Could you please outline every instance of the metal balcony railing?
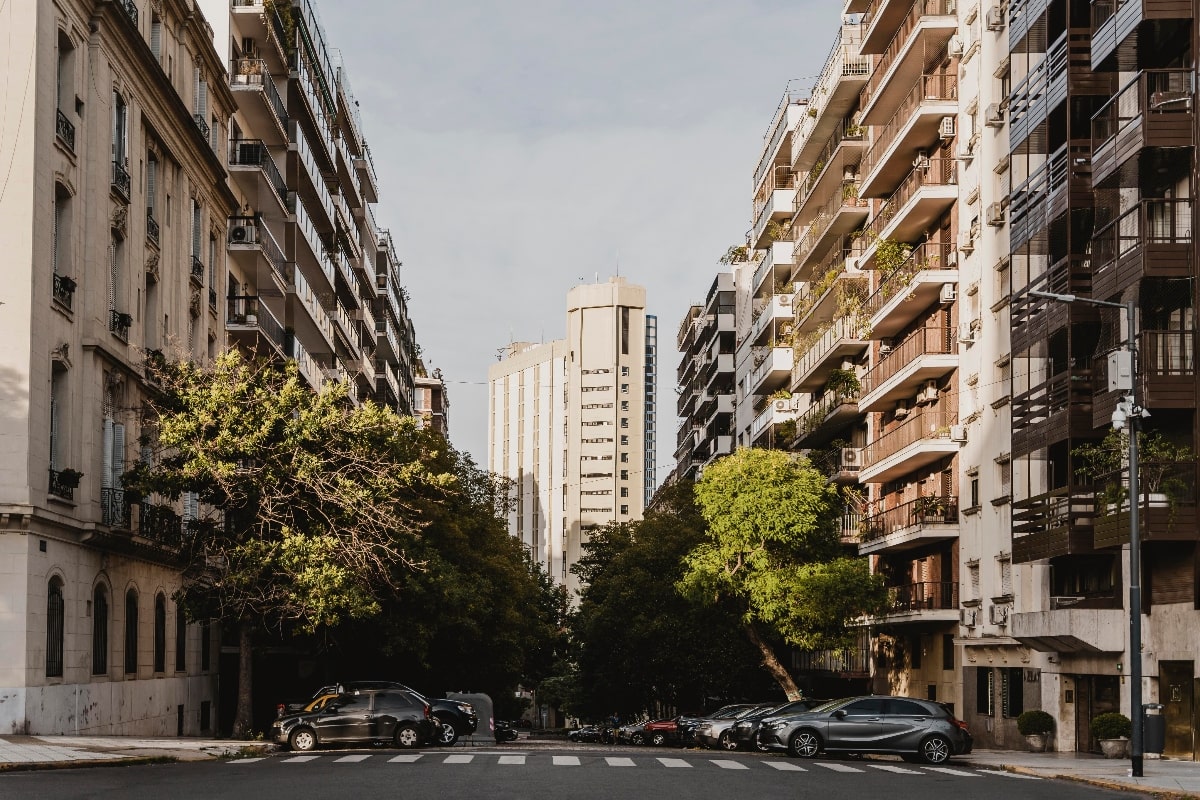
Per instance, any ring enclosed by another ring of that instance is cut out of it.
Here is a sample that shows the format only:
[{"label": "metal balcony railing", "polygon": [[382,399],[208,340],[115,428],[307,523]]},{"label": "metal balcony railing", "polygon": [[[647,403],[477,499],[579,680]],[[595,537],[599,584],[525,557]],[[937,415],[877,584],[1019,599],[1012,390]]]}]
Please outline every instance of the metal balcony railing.
[{"label": "metal balcony railing", "polygon": [[268,181],[282,201],[286,204],[288,191],[285,180],[277,168],[265,142],[259,139],[235,139],[230,142],[229,160],[230,166],[253,166],[261,168]]},{"label": "metal balcony railing", "polygon": [[[48,490],[50,494],[70,501],[74,496],[74,490],[77,486],[79,481],[79,473],[72,471],[62,470],[48,469],[49,475]],[[67,475],[71,475],[68,480]]]},{"label": "metal balcony railing", "polygon": [[891,223],[902,208],[923,188],[929,186],[952,186],[957,184],[957,171],[955,158],[918,158],[912,169],[897,188],[880,207],[876,214],[863,230],[868,240],[878,237]]},{"label": "metal balcony railing", "polygon": [[862,166],[862,174],[869,175],[879,164],[890,147],[907,124],[915,110],[925,101],[940,101],[957,100],[958,79],[956,74],[940,73],[923,75],[917,80],[888,122],[875,130],[873,140],[863,159]]},{"label": "metal balcony railing", "polygon": [[147,238],[156,245],[160,240],[160,225],[153,215],[153,209],[148,208],[146,211],[146,226]]},{"label": "metal balcony railing", "polygon": [[75,125],[68,118],[62,110],[56,110],[56,136],[73,152],[75,148]]},{"label": "metal balcony railing", "polygon": [[182,543],[183,522],[180,516],[171,508],[167,506],[144,503],[139,506],[138,535],[169,548],[178,548]]},{"label": "metal balcony railing", "polygon": [[882,278],[879,286],[865,301],[863,309],[868,319],[879,313],[893,297],[905,291],[911,283],[913,278],[922,271],[951,269],[949,260],[954,248],[948,243],[939,243],[927,242],[911,250],[903,262]]},{"label": "metal balcony railing", "polygon": [[1147,114],[1160,115],[1192,111],[1195,86],[1195,75],[1192,69],[1163,69],[1159,70],[1143,70],[1131,80],[1092,117],[1092,146],[1097,150],[1134,121]]},{"label": "metal balcony railing", "polygon": [[248,58],[232,60],[231,65],[230,83],[233,88],[246,86],[261,88],[265,94],[268,102],[277,120],[283,128],[287,128],[289,119],[285,105],[275,86],[264,59]]},{"label": "metal balcony railing", "polygon": [[862,393],[867,394],[875,390],[919,357],[925,355],[955,354],[958,350],[958,344],[954,329],[947,327],[924,327],[915,331],[889,352],[865,375],[862,381]]},{"label": "metal balcony railing", "polygon": [[1188,198],[1153,198],[1144,200],[1131,207],[1110,223],[1093,235],[1093,261],[1097,272],[1101,272],[1115,261],[1138,248],[1148,245],[1189,244],[1193,241],[1192,232],[1192,200]]},{"label": "metal balcony railing", "polygon": [[887,587],[890,613],[903,613],[927,610],[958,610],[958,584],[954,581],[926,581]]},{"label": "metal balcony railing", "polygon": [[877,62],[871,75],[860,94],[859,107],[866,109],[880,88],[884,80],[899,54],[905,50],[909,38],[922,19],[931,16],[954,16],[956,4],[955,0],[916,0],[899,26],[886,49]]},{"label": "metal balcony railing", "polygon": [[257,245],[280,277],[283,277],[286,271],[286,261],[282,250],[260,215],[228,217],[229,243],[233,245]]},{"label": "metal balcony railing", "polygon": [[863,448],[863,465],[867,466],[875,464],[890,456],[894,455],[905,448],[925,440],[949,440],[951,426],[957,422],[957,416],[950,412],[924,409],[918,412],[911,413],[903,423],[889,431]]},{"label": "metal balcony railing", "polygon": [[102,488],[100,492],[101,510],[101,518],[102,524],[115,528],[130,529],[129,509],[124,490],[119,488]]},{"label": "metal balcony railing", "polygon": [[77,286],[76,282],[73,278],[55,273],[53,276],[53,296],[55,300],[70,310],[73,306],[73,296]]},{"label": "metal balcony railing", "polygon": [[112,186],[120,195],[124,199],[128,202],[130,197],[131,181],[130,175],[121,161],[112,161]]},{"label": "metal balcony railing", "polygon": [[135,0],[114,0],[115,6],[123,11],[134,27],[137,28],[139,23],[139,11],[137,6]]},{"label": "metal balcony railing", "polygon": [[132,325],[133,320],[132,315],[114,309],[110,309],[109,322],[109,331],[124,341],[128,341],[129,331]]},{"label": "metal balcony railing", "polygon": [[227,297],[227,326],[241,326],[254,327],[260,330],[262,334],[282,350],[286,345],[283,327],[256,294]]}]

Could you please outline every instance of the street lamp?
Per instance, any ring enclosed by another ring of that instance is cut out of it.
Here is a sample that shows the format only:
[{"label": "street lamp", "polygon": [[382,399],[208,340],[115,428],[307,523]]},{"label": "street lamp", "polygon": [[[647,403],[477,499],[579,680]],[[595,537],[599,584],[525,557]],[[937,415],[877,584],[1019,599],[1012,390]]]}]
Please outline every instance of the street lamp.
[{"label": "street lamp", "polygon": [[1141,609],[1139,496],[1138,425],[1141,418],[1150,414],[1137,402],[1137,366],[1134,301],[1119,303],[1067,294],[1030,290],[1029,295],[1066,303],[1077,302],[1096,306],[1125,309],[1127,326],[1125,347],[1130,359],[1128,394],[1123,396],[1112,416],[1113,429],[1120,431],[1128,426],[1129,436],[1130,552],[1129,606],[1130,610],[1130,665],[1132,730],[1130,743],[1132,776],[1143,777],[1142,682],[1141,641],[1142,637]]}]

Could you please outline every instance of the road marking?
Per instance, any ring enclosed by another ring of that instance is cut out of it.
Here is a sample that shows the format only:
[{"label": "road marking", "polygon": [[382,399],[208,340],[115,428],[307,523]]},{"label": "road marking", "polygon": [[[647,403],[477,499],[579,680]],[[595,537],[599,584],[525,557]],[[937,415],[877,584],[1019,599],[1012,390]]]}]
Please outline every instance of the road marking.
[{"label": "road marking", "polygon": [[632,758],[624,757],[605,757],[605,760],[609,766],[618,767],[631,767],[635,766],[634,760]]},{"label": "road marking", "polygon": [[1031,775],[1018,773],[1002,770],[985,769],[980,771],[984,774],[989,775],[995,775],[1021,779],[1042,780],[1042,777]]},{"label": "road marking", "polygon": [[894,773],[905,774],[922,774],[920,770],[916,770],[892,765],[880,764],[868,764],[872,768]]},{"label": "road marking", "polygon": [[526,760],[525,755],[500,755],[498,759],[498,764],[505,765],[524,765]]},{"label": "road marking", "polygon": [[411,763],[415,762],[422,757],[423,754],[418,753],[416,754],[404,754],[395,756],[389,759],[389,763]]},{"label": "road marking", "polygon": [[742,762],[733,760],[710,759],[710,762],[723,769],[748,769],[748,766]]},{"label": "road marking", "polygon": [[371,757],[371,754],[359,754],[357,755],[350,755],[335,759],[333,763],[359,763]]},{"label": "road marking", "polygon": [[282,763],[305,763],[319,758],[319,756],[313,755],[302,755],[300,756],[295,756],[290,758],[284,759]]},{"label": "road marking", "polygon": [[552,757],[554,766],[579,766],[581,762],[578,756],[566,756],[556,755]]},{"label": "road marking", "polygon": [[464,764],[472,762],[474,758],[474,755],[462,754],[447,755],[442,763],[447,764]]},{"label": "road marking", "polygon": [[799,771],[803,772],[807,771],[805,768],[791,762],[777,761],[767,761],[766,763],[777,770],[784,771]]},{"label": "road marking", "polygon": [[937,767],[929,766],[924,768],[925,770],[946,774],[959,776],[980,777],[981,773],[964,770],[945,767]]},{"label": "road marking", "polygon": [[820,766],[837,772],[848,773],[863,773],[865,770],[839,763],[833,762],[819,762],[813,762]]},{"label": "road marking", "polygon": [[665,767],[674,768],[690,768],[692,765],[687,760],[678,758],[672,758],[660,757],[656,759]]},{"label": "road marking", "polygon": [[253,763],[265,760],[263,757],[259,757],[257,758],[232,759],[226,763],[233,764],[244,764]]}]

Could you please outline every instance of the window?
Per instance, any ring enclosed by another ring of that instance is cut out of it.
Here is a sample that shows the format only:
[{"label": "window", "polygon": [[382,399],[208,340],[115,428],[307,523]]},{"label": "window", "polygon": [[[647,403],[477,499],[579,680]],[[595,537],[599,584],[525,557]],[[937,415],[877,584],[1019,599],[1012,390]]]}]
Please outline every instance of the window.
[{"label": "window", "polygon": [[[191,252],[194,264],[199,263],[203,263],[201,259],[202,213],[201,207],[199,201],[195,198],[191,198]],[[197,279],[201,276],[196,275]]]},{"label": "window", "polygon": [[162,23],[157,14],[153,14],[151,19],[150,30],[150,48],[155,59],[161,63],[162,59]]},{"label": "window", "polygon": [[62,422],[64,417],[63,412],[63,403],[66,396],[66,382],[67,372],[61,362],[56,361],[52,366],[52,376],[50,390],[49,414],[50,418],[50,469],[56,472],[61,470],[63,466],[60,453],[63,440]]},{"label": "window", "polygon": [[629,390],[629,383],[620,383],[620,392],[628,394]]},{"label": "window", "polygon": [[970,597],[967,599],[976,600],[981,599],[980,572],[978,563],[972,563],[968,565],[968,578]]},{"label": "window", "polygon": [[208,115],[208,89],[207,82],[199,68],[194,69],[194,103],[193,112],[203,128]]},{"label": "window", "polygon": [[629,505],[620,505],[620,514],[625,515],[629,514]]},{"label": "window", "polygon": [[625,428],[629,428],[629,422],[628,418],[622,417],[620,420],[620,427]]},{"label": "window", "polygon": [[620,497],[629,497],[629,491],[627,487],[620,487]]},{"label": "window", "polygon": [[92,664],[92,675],[106,675],[108,671],[107,659],[108,645],[108,603],[107,594],[104,586],[100,585],[95,587],[93,595]]},{"label": "window", "polygon": [[990,716],[994,715],[994,677],[992,668],[976,668],[976,689],[977,699],[976,710],[980,715]]},{"label": "window", "polygon": [[65,114],[74,107],[73,97],[74,93],[74,46],[65,31],[59,30],[58,35],[58,45],[56,83],[56,109]]},{"label": "window", "polygon": [[931,716],[931,712],[925,707],[918,703],[903,699],[897,699],[893,698],[886,701],[885,705],[886,709],[884,713],[895,716],[920,717],[927,717]]},{"label": "window", "polygon": [[63,583],[60,578],[54,577],[49,581],[47,589],[47,630],[45,671],[47,677],[62,677],[64,662],[64,612]]},{"label": "window", "polygon": [[620,373],[622,377],[628,377],[630,374],[630,368],[627,366],[620,366]]},{"label": "window", "polygon": [[954,634],[943,634],[942,639],[942,668],[946,671],[952,671],[955,669]]},{"label": "window", "polygon": [[628,470],[620,470],[620,480],[629,480],[629,474]]},{"label": "window", "polygon": [[111,153],[113,162],[123,171],[127,168],[128,156],[128,106],[119,92],[113,92],[113,123]]},{"label": "window", "polygon": [[1010,558],[998,559],[998,563],[1000,575],[1000,594],[1004,596],[1012,595],[1012,566]]},{"label": "window", "polygon": [[[52,273],[56,276],[71,274],[70,232],[71,228],[71,195],[63,185],[56,183],[52,219]],[[55,281],[56,297],[62,298],[58,290],[60,281]]]},{"label": "window", "polygon": [[629,337],[630,316],[628,307],[620,307],[621,345],[621,351],[623,355],[629,355]]},{"label": "window", "polygon": [[187,629],[187,620],[183,608],[176,604],[175,621],[175,668],[176,672],[186,672],[186,651]]},{"label": "window", "polygon": [[165,672],[166,654],[166,618],[165,597],[160,593],[155,597],[154,618],[154,643],[153,654],[154,672],[159,673]]},{"label": "window", "polygon": [[922,637],[918,636],[911,637],[911,654],[910,661],[912,670],[920,669],[922,665],[923,647]]},{"label": "window", "polygon": [[1001,668],[1001,697],[1002,715],[1006,718],[1015,718],[1023,712],[1023,668],[1017,667],[1013,668]]},{"label": "window", "polygon": [[622,452],[619,459],[621,463],[628,463],[628,453]]},{"label": "window", "polygon": [[[148,219],[155,219],[156,203],[159,173],[159,163],[155,154],[151,152],[147,154],[146,175],[146,197],[147,215]],[[156,240],[158,236],[153,236]]]},{"label": "window", "polygon": [[110,234],[109,257],[108,306],[110,313],[119,311],[118,302],[121,292],[121,285],[123,254],[122,240],[115,231]]},{"label": "window", "polygon": [[201,671],[209,671],[211,667],[211,624],[205,621],[201,626]]},{"label": "window", "polygon": [[629,436],[623,433],[620,437],[620,444],[623,446],[627,446],[629,443]]},{"label": "window", "polygon": [[848,716],[875,716],[883,714],[884,702],[884,698],[865,698],[853,702],[843,707],[843,709]]},{"label": "window", "polygon": [[136,674],[137,670],[138,642],[138,596],[136,590],[131,588],[127,592],[125,596],[125,624],[124,647],[124,673],[129,674]]},{"label": "window", "polygon": [[629,411],[629,401],[623,399],[620,404],[620,411]]},{"label": "window", "polygon": [[979,481],[978,477],[972,477],[970,481],[970,508],[978,508],[980,504]]}]

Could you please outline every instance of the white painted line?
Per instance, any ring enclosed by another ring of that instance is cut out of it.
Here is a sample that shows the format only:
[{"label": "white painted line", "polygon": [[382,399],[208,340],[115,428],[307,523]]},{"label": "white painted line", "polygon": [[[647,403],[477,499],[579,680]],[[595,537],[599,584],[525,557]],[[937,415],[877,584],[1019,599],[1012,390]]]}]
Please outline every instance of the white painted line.
[{"label": "white painted line", "polygon": [[660,757],[656,759],[665,767],[674,768],[689,768],[693,765],[684,759]]},{"label": "white painted line", "polygon": [[312,755],[301,755],[288,758],[283,760],[282,763],[304,763],[318,759],[320,756]]},{"label": "white painted line", "polygon": [[526,761],[526,757],[523,755],[501,755],[498,759],[498,764],[505,765],[524,765]]},{"label": "white painted line", "polygon": [[632,758],[624,757],[605,757],[605,760],[609,766],[618,767],[634,767],[635,764]]},{"label": "white painted line", "polygon": [[805,768],[791,762],[779,761],[767,761],[766,763],[777,770],[782,771],[798,771],[803,772],[807,771]]},{"label": "white painted line", "polygon": [[880,764],[876,764],[872,763],[867,765],[873,768],[893,773],[904,774],[922,774],[920,770],[916,770],[892,765]]},{"label": "white painted line", "polygon": [[445,764],[463,764],[470,763],[474,760],[474,755],[466,754],[455,754],[446,756],[443,762]]},{"label": "white painted line", "polygon": [[372,754],[359,754],[355,755],[350,755],[335,759],[333,763],[358,763],[366,760],[370,758]]},{"label": "white painted line", "polygon": [[579,766],[581,762],[578,756],[566,756],[556,755],[552,758],[554,766]]},{"label": "white painted line", "polygon": [[1018,773],[1002,770],[982,769],[980,773],[991,776],[994,775],[1021,779],[1042,780],[1042,777],[1031,775]]},{"label": "white painted line", "polygon": [[723,769],[748,769],[748,766],[743,762],[731,760],[710,759],[711,763]]},{"label": "white painted line", "polygon": [[945,767],[933,767],[931,766],[923,768],[926,770],[939,773],[959,776],[976,777],[981,777],[980,773],[971,771],[964,770]]},{"label": "white painted line", "polygon": [[265,760],[263,757],[254,758],[234,759],[227,762],[227,763],[236,765],[239,764],[244,764],[253,763]]},{"label": "white painted line", "polygon": [[824,762],[818,761],[814,764],[833,771],[845,773],[863,773],[865,770],[839,763],[833,762]]},{"label": "white painted line", "polygon": [[395,756],[389,759],[389,763],[411,763],[415,762],[422,757],[423,754],[418,753],[416,754],[404,754]]}]

